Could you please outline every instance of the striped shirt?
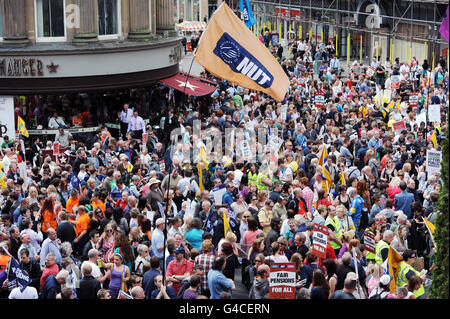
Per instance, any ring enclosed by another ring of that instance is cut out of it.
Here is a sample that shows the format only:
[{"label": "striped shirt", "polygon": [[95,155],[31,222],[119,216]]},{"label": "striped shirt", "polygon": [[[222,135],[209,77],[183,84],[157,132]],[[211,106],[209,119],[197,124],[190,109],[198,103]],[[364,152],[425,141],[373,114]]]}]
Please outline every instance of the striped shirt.
[{"label": "striped shirt", "polygon": [[201,283],[203,291],[207,291],[209,290],[208,281],[208,273],[211,268],[213,263],[215,259],[215,256],[208,253],[202,253],[195,258],[194,266],[199,265],[203,266],[203,274],[201,277]]}]

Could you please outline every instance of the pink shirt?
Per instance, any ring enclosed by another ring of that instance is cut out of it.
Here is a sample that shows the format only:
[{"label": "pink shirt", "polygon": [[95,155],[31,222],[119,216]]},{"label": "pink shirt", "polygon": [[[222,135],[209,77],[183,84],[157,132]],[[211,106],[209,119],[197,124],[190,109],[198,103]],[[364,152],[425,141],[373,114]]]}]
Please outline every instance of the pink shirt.
[{"label": "pink shirt", "polygon": [[259,233],[262,233],[262,230],[259,229],[255,231],[248,230],[244,232],[243,239],[243,243],[247,245],[251,246],[253,242],[256,238]]},{"label": "pink shirt", "polygon": [[306,203],[308,212],[312,212],[312,210],[314,199],[314,193],[307,185],[302,191],[302,195]]}]

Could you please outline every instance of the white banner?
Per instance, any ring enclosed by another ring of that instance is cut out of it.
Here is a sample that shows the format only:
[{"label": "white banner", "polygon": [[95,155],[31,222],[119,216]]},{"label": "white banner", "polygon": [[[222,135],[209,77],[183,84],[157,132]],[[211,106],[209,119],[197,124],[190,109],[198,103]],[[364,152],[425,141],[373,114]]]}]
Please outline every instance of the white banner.
[{"label": "white banner", "polygon": [[[0,126],[1,136],[7,135],[11,141],[15,139],[15,133],[14,108],[14,100],[13,96],[0,96]],[[0,142],[3,143],[3,137],[0,137]]]},{"label": "white banner", "polygon": [[441,123],[441,109],[440,104],[433,104],[428,106],[428,112],[429,122]]}]

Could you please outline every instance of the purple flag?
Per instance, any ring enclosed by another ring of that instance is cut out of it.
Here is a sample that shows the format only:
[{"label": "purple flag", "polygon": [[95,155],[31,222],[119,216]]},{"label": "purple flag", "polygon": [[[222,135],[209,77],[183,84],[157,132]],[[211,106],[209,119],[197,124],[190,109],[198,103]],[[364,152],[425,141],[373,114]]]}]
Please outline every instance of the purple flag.
[{"label": "purple flag", "polygon": [[449,42],[449,7],[447,7],[446,14],[445,18],[442,21],[440,28],[440,33],[444,39],[448,42]]}]

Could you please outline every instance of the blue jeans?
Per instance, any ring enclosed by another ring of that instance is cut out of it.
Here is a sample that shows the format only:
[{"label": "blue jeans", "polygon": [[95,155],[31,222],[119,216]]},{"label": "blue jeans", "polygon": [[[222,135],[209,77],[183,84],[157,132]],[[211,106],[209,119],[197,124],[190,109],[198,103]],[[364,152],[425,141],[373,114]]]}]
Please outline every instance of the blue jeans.
[{"label": "blue jeans", "polygon": [[360,236],[359,236],[360,220],[353,220],[353,221],[355,228],[355,235],[357,239],[358,237],[358,240]]}]

